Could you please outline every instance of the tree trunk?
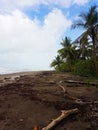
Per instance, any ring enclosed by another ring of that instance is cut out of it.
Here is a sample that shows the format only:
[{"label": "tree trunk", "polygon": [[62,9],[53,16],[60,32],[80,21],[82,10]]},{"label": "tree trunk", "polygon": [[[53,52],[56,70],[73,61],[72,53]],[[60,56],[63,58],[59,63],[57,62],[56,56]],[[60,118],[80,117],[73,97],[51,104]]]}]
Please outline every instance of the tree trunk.
[{"label": "tree trunk", "polygon": [[97,52],[96,49],[95,36],[95,32],[93,26],[91,30],[92,36],[93,47],[94,51],[93,54],[95,67],[96,71],[96,75],[98,76],[98,71],[97,58],[97,54],[96,56]]}]

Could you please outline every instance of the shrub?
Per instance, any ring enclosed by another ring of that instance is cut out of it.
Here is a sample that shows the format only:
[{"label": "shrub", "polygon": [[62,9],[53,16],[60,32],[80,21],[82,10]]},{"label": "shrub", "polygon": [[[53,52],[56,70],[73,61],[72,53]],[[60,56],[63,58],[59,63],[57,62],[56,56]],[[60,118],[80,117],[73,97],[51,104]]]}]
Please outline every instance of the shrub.
[{"label": "shrub", "polygon": [[87,77],[91,76],[95,76],[95,66],[93,61],[92,60],[88,60],[82,61],[83,60],[79,61],[74,65],[74,69],[72,70],[74,70],[74,74],[76,74],[82,76],[89,76]]},{"label": "shrub", "polygon": [[71,68],[69,64],[67,63],[63,63],[61,64],[59,65],[61,66],[56,66],[55,69],[57,72],[70,72],[71,70]]},{"label": "shrub", "polygon": [[61,64],[61,71],[64,72],[70,72],[71,71],[71,67],[68,63],[65,63]]}]

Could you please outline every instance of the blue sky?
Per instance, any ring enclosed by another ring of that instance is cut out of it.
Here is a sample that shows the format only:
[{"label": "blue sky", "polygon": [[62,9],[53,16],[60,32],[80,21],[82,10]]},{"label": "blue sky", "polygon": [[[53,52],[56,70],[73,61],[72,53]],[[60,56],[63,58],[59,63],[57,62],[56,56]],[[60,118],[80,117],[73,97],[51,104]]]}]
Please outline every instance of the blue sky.
[{"label": "blue sky", "polygon": [[78,19],[78,15],[82,12],[86,12],[90,6],[96,4],[98,7],[98,1],[96,0],[0,0],[0,73],[8,73],[18,71],[34,70],[32,71],[41,70],[47,70],[51,69],[50,64],[54,58],[57,54],[57,50],[61,47],[60,43],[65,36],[69,37],[73,40],[79,36],[84,30],[79,29],[71,30],[71,25],[74,21]]}]

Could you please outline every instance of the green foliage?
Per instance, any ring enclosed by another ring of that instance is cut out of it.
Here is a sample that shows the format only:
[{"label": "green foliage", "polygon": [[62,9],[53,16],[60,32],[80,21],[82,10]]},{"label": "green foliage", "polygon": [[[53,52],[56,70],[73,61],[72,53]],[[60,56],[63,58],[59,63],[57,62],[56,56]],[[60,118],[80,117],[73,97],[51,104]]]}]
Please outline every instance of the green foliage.
[{"label": "green foliage", "polygon": [[[82,58],[86,60],[87,57],[91,56],[92,54],[94,58],[94,60],[93,58],[94,62],[96,71],[96,75],[98,75],[98,71],[97,60],[97,54],[98,52],[95,50],[97,50],[96,45],[96,40],[98,43],[98,36],[97,38],[98,30],[98,13],[97,6],[95,5],[93,6],[91,6],[87,12],[84,12],[79,15],[80,19],[73,24],[72,27],[73,29],[79,27],[81,27],[87,30],[81,35],[79,42],[81,43],[82,47],[82,56],[83,56]],[[93,47],[91,52],[91,50],[88,51],[87,46],[84,46],[88,43],[90,46],[92,41],[92,43]],[[91,42],[90,43],[88,37],[90,38]],[[87,56],[85,59],[85,53]]]},{"label": "green foliage", "polygon": [[60,65],[55,67],[56,72],[70,72],[71,70],[71,68],[69,64],[67,63],[64,63],[60,64]]},{"label": "green foliage", "polygon": [[89,76],[87,77],[91,76],[95,76],[95,66],[93,61],[92,60],[88,60],[82,61],[83,60],[79,61],[74,65],[74,74],[76,74],[82,76]]},{"label": "green foliage", "polygon": [[62,45],[62,48],[58,50],[58,54],[55,58],[51,64],[51,67],[54,67],[56,71],[69,72],[75,72],[73,73],[82,76],[87,76],[91,77],[97,75],[98,77],[98,61],[97,59],[98,53],[96,45],[96,42],[98,42],[98,11],[96,6],[91,6],[91,7],[88,11],[83,13],[79,15],[80,19],[80,20],[75,22],[72,26],[74,28],[79,27],[81,27],[87,30],[80,36],[72,43],[71,44],[71,39],[69,37],[65,37],[60,44]]},{"label": "green foliage", "polygon": [[69,64],[72,64],[76,61],[77,57],[77,52],[74,46],[72,46],[71,39],[67,37],[65,37],[65,38],[61,43],[61,45],[64,47],[58,50],[59,55],[63,58],[61,59],[65,60],[66,59],[67,64],[69,61]]},{"label": "green foliage", "polygon": [[50,65],[50,67],[54,67],[56,71],[61,71],[61,65],[63,62],[60,56],[58,55],[57,55]]},{"label": "green foliage", "polygon": [[65,63],[61,64],[61,71],[64,72],[70,72],[71,71],[71,67],[68,63]]}]

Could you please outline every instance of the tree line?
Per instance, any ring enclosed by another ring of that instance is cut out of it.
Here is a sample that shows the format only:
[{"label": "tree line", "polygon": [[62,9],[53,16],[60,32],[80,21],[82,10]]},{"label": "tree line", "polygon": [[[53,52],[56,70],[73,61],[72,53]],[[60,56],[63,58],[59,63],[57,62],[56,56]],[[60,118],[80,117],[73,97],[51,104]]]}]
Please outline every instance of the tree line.
[{"label": "tree line", "polygon": [[83,76],[93,76],[97,75],[98,77],[98,10],[97,6],[94,5],[89,8],[87,12],[84,12],[79,15],[79,20],[74,22],[72,25],[72,29],[83,27],[86,31],[79,36],[74,42],[71,42],[71,40],[69,37],[65,37],[61,42],[62,48],[57,51],[57,55],[53,61],[52,60],[51,67],[54,67],[56,71],[68,72],[72,72],[75,74]]}]

